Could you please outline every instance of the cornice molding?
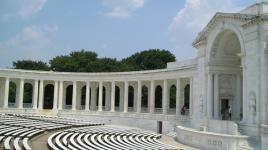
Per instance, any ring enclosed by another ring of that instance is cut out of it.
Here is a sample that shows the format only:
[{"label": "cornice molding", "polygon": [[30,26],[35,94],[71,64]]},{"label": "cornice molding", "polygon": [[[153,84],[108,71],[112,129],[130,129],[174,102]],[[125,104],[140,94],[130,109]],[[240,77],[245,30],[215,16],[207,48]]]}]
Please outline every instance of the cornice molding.
[{"label": "cornice molding", "polygon": [[264,22],[268,21],[268,16],[263,14],[261,15],[244,14],[238,13],[216,13],[212,19],[209,22],[204,29],[200,32],[199,33],[197,37],[192,44],[193,46],[197,48],[200,44],[201,43],[206,43],[207,41],[207,37],[209,33],[215,26],[219,21],[228,19],[231,20],[237,20],[241,22],[242,23],[242,27],[246,27],[250,25],[262,22]]}]

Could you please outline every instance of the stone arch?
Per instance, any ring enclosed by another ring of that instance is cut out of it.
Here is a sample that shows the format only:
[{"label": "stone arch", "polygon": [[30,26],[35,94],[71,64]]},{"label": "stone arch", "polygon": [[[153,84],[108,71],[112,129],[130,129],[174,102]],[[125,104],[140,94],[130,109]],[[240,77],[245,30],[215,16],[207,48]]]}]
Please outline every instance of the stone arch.
[{"label": "stone arch", "polygon": [[33,99],[33,85],[30,83],[25,83],[24,86],[23,101],[23,107],[29,108],[32,107]]},{"label": "stone arch", "polygon": [[145,85],[143,85],[142,88],[142,99],[141,106],[144,108],[148,109],[149,105],[148,107],[149,98],[148,93],[149,95],[149,90],[147,86]]},{"label": "stone arch", "polygon": [[9,107],[15,107],[16,105],[16,100],[17,86],[15,82],[11,81],[10,80],[9,87],[9,92],[8,101]]},{"label": "stone arch", "polygon": [[189,109],[190,105],[190,87],[191,89],[190,84],[186,84],[188,85],[185,85],[184,90],[184,105],[183,106],[187,108],[185,109]]},{"label": "stone arch", "polygon": [[129,91],[128,96],[128,107],[133,109],[134,107],[134,87],[130,85],[128,88],[128,93]]},{"label": "stone arch", "polygon": [[52,84],[47,84],[44,89],[44,95],[43,108],[46,109],[51,109],[53,108],[54,92],[54,85]]},{"label": "stone arch", "polygon": [[210,34],[209,33],[207,44],[208,42],[207,48],[208,46],[208,52],[206,52],[210,55],[207,55],[209,60],[211,59],[211,56],[215,42],[217,42],[217,38],[225,31],[230,31],[234,33],[237,37],[240,45],[241,51],[242,54],[243,52],[243,55],[246,55],[244,40],[243,34],[242,31],[243,31],[241,27],[232,23],[228,22],[224,22],[224,24],[218,24]]},{"label": "stone arch", "polygon": [[163,106],[162,107],[163,100],[163,96],[162,89],[161,85],[157,85],[155,88],[155,112],[162,112]]},{"label": "stone arch", "polygon": [[[169,89],[169,106],[170,110],[175,110],[176,106],[176,85],[174,84],[172,84]],[[172,112],[172,113],[176,113],[174,112],[176,111]]]},{"label": "stone arch", "polygon": [[120,91],[121,93],[119,86],[115,86],[115,110],[118,111],[119,111],[120,103]]},{"label": "stone arch", "polygon": [[71,109],[72,105],[73,90],[73,85],[68,85],[66,88],[66,92],[65,96],[66,94],[65,99],[65,103],[66,109]]},{"label": "stone arch", "polygon": [[80,101],[81,99],[80,105],[83,110],[85,106],[86,92],[86,86],[83,86],[81,89],[81,94]]},{"label": "stone arch", "polygon": [[[207,46],[209,51],[208,56],[208,60],[212,65],[208,67],[208,70],[212,72],[212,76],[211,81],[213,85],[213,91],[211,88],[212,98],[214,103],[212,109],[213,115],[215,119],[224,118],[229,117],[226,114],[227,106],[232,108],[232,118],[237,119],[235,120],[241,119],[243,109],[242,105],[243,101],[242,100],[246,98],[242,96],[244,91],[243,86],[243,80],[246,81],[243,77],[244,77],[245,67],[244,68],[245,54],[246,56],[245,47],[242,31],[239,27],[234,24],[230,23],[225,23],[227,24],[222,25],[214,30],[214,32],[210,32],[209,45]],[[231,88],[227,88],[224,86],[227,82],[221,82],[222,78],[225,78],[225,76],[231,76],[227,78],[233,79],[233,82],[228,82]],[[222,64],[218,65],[217,69],[209,69],[215,64]],[[229,93],[228,97],[225,93]]]}]

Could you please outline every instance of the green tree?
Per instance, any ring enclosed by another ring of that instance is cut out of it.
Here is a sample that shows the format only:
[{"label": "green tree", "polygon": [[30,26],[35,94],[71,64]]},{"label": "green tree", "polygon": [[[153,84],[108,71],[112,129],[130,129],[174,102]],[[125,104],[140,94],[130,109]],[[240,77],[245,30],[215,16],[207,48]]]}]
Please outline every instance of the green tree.
[{"label": "green tree", "polygon": [[66,72],[93,72],[95,68],[91,68],[94,67],[95,63],[98,59],[97,57],[97,53],[89,51],[82,50],[80,51],[75,51],[70,53],[70,55],[58,56],[54,58],[51,60],[50,61],[51,68],[55,71]]},{"label": "green tree", "polygon": [[94,62],[93,63],[91,67],[93,69],[92,72],[116,72],[121,71],[120,64],[121,66],[120,61],[119,63],[116,59],[108,58],[101,58],[96,61]]},{"label": "green tree", "polygon": [[15,62],[13,62],[13,67],[16,69],[34,70],[40,70],[47,71],[49,70],[49,66],[44,62],[40,61],[26,60],[19,60]]},{"label": "green tree", "polygon": [[138,52],[122,60],[122,64],[124,71],[141,70],[149,70],[166,68],[166,64],[169,62],[172,62],[176,60],[174,55],[168,51],[163,49],[164,50],[156,49],[150,49],[140,52]]}]

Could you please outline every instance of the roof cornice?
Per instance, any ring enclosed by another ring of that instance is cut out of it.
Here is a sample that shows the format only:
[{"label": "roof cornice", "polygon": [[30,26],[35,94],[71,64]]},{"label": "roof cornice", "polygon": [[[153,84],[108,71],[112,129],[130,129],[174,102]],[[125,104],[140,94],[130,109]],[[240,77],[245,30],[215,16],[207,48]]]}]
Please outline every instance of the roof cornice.
[{"label": "roof cornice", "polygon": [[[208,33],[213,29],[215,25],[219,20],[226,19],[238,20],[242,22],[245,22],[245,24],[253,24],[258,20],[264,20],[266,21],[268,17],[267,15],[256,15],[250,14],[232,13],[225,13],[220,12],[216,13],[206,26],[201,32],[199,32],[197,37],[192,44],[193,46],[197,48],[200,43],[206,43]],[[255,19],[258,17],[260,17],[259,19]]]}]

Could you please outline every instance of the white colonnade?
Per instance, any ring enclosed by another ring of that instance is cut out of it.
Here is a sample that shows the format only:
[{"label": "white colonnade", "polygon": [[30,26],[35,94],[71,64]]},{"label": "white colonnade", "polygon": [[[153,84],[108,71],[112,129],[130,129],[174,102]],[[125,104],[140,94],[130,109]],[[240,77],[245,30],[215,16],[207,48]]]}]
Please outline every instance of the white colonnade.
[{"label": "white colonnade", "polygon": [[[9,96],[10,82],[13,80],[18,80],[16,90],[17,90],[16,107],[18,109],[25,109],[23,105],[24,84],[27,83],[24,81],[31,81],[33,87],[33,91],[32,105],[31,109],[37,109],[41,110],[44,109],[45,93],[45,88],[47,84],[52,84],[54,88],[53,91],[53,97],[52,110],[63,110],[70,109],[74,111],[80,110],[87,111],[106,111],[115,112],[116,104],[117,100],[117,107],[119,99],[119,106],[124,113],[131,112],[141,113],[161,113],[167,115],[170,109],[175,109],[174,114],[181,115],[181,108],[185,105],[184,94],[180,93],[186,84],[182,84],[181,79],[180,78],[176,79],[140,80],[126,80],[118,81],[120,80],[105,81],[107,80],[93,81],[88,80],[82,81],[76,81],[78,80],[70,81],[58,80],[28,79],[22,79],[4,78],[3,87],[1,93],[3,96],[2,108],[9,109]],[[155,111],[156,107],[155,106],[157,97],[156,96],[156,87],[161,85],[162,91],[162,111],[160,112]],[[66,86],[71,83],[72,87],[72,105],[67,108],[66,101]],[[170,99],[170,88],[173,84],[176,88],[175,108],[171,108],[169,103]],[[192,94],[193,90],[192,79],[191,77],[189,78],[184,78],[183,80],[187,79],[186,83],[190,85],[190,90],[189,109],[192,109],[193,98]],[[143,105],[144,105],[142,101],[144,94],[142,91],[143,86],[147,87],[148,92],[147,99],[147,107],[144,112]],[[84,104],[83,105],[85,107],[78,107],[81,103],[82,97],[80,85],[85,86]],[[131,98],[133,101],[133,108],[129,110],[129,101]],[[121,84],[120,94],[116,93],[116,87],[119,87]],[[129,88],[131,85],[134,89],[132,94],[130,93]],[[103,106],[104,102],[106,106],[104,110]],[[129,98],[131,94],[133,97]],[[189,113],[193,112],[189,110]],[[106,95],[104,98],[104,94]]]}]

